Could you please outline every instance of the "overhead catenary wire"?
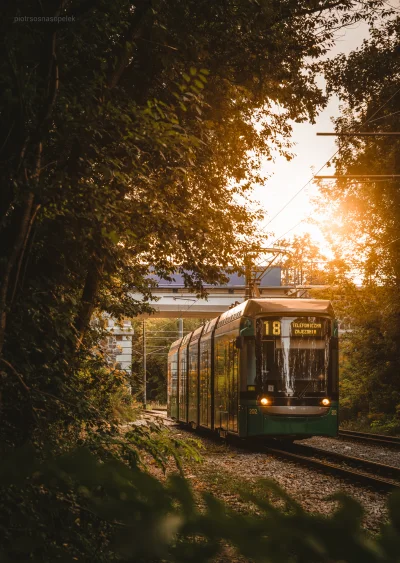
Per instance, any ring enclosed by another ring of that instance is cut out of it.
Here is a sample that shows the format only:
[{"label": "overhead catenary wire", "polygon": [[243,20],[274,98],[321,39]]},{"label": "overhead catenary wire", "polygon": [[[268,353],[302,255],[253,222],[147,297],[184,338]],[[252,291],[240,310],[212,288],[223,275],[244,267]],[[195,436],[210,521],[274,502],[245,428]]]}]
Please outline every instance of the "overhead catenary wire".
[{"label": "overhead catenary wire", "polygon": [[[265,225],[261,227],[260,231],[264,231],[268,225],[278,217],[288,206],[314,179],[315,173],[286,203]],[[339,151],[339,147],[334,154],[320,167],[316,173],[317,174],[329,163],[332,158],[334,158]]]},{"label": "overhead catenary wire", "polygon": [[368,123],[372,123],[386,118],[391,117],[395,115],[400,114],[400,110],[395,112],[394,112],[380,117],[372,120],[369,120]]},{"label": "overhead catenary wire", "polygon": [[[340,150],[340,146],[335,152],[318,170],[290,199],[288,201],[265,225],[261,227],[260,231],[264,231],[269,224],[284,211],[289,204],[303,191],[326,165],[337,155]],[[362,127],[371,122],[376,120],[372,120],[400,91],[399,87],[384,103],[380,105],[376,111],[367,119],[358,126]],[[288,230],[282,235],[275,239],[269,246],[273,246],[277,242],[302,223],[308,219],[311,215],[311,214],[301,220]],[[265,261],[261,263],[261,266],[267,262]]]},{"label": "overhead catenary wire", "polygon": [[[340,146],[334,153],[318,170],[288,201],[265,225],[261,227],[260,231],[264,231],[269,224],[284,211],[289,204],[313,181],[316,175],[337,155],[340,150]],[[396,92],[377,109],[369,118],[359,125],[359,127],[362,127],[371,121],[377,114],[384,107],[400,92],[400,87]],[[281,237],[275,240],[280,240]]]},{"label": "overhead catenary wire", "polygon": [[381,131],[379,132],[338,132],[340,133],[332,132],[317,132],[316,135],[319,136],[325,136],[346,137],[368,137],[391,136],[400,136],[400,131],[393,132]]},{"label": "overhead catenary wire", "polygon": [[299,225],[310,218],[311,216],[311,214],[306,217],[300,220],[299,222],[289,229],[282,235],[278,238],[274,240],[272,244],[274,244],[283,238],[290,232],[294,229]]},{"label": "overhead catenary wire", "polygon": [[[281,239],[292,230],[298,226],[300,224],[309,218],[311,216],[308,216],[297,223],[297,224],[287,231],[272,243],[273,244]],[[382,246],[378,249],[382,250],[389,246],[395,242],[400,241],[400,237],[399,237]],[[363,270],[359,268],[353,268],[353,270],[352,271],[358,274],[361,274]],[[316,261],[315,264],[324,263],[329,263],[329,261]],[[377,243],[373,248],[378,247],[380,243]]]},{"label": "overhead catenary wire", "polygon": [[389,7],[394,11],[398,13],[400,13],[400,10],[397,8],[393,6],[388,2],[385,0],[383,0],[383,3]]},{"label": "overhead catenary wire", "polygon": [[[399,238],[397,238],[391,241],[383,246],[380,247],[381,250],[385,248],[395,242],[399,241],[400,240],[400,236]],[[380,244],[378,243],[376,246],[377,246]]]}]

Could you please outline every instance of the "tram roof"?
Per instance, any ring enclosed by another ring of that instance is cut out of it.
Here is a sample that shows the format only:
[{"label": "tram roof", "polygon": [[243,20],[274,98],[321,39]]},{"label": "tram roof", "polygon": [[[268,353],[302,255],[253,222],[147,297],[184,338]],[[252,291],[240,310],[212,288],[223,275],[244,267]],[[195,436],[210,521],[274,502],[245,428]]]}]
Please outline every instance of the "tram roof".
[{"label": "tram roof", "polygon": [[178,340],[174,341],[171,345],[168,353],[171,353],[177,351],[179,349],[181,342],[184,339],[180,338]]},{"label": "tram roof", "polygon": [[332,304],[329,300],[308,299],[284,298],[280,299],[272,298],[259,298],[257,299],[250,299],[223,313],[219,318],[218,323],[218,327],[228,323],[237,318],[244,316],[252,316],[265,313],[272,314],[290,315],[299,314],[307,314],[315,316],[321,314],[332,316],[334,315]]},{"label": "tram roof", "polygon": [[170,349],[170,353],[181,346],[187,345],[192,334],[201,336],[206,334],[212,330],[218,321],[217,328],[243,316],[251,316],[265,313],[287,315],[308,314],[313,316],[324,315],[334,316],[334,311],[330,300],[286,298],[279,299],[273,298],[260,298],[258,299],[250,299],[225,312],[221,316],[211,320],[205,326],[203,332],[203,326],[199,327],[193,332],[173,342]]},{"label": "tram roof", "polygon": [[190,346],[194,343],[198,341],[201,336],[203,331],[204,325],[199,326],[196,330],[192,332],[192,335],[190,341]]},{"label": "tram roof", "polygon": [[327,314],[333,316],[334,312],[330,300],[308,299],[286,298],[281,299],[269,298],[261,298],[259,299],[250,299],[246,302],[246,306],[243,312],[243,315],[263,313],[280,313],[285,314],[292,313]]}]

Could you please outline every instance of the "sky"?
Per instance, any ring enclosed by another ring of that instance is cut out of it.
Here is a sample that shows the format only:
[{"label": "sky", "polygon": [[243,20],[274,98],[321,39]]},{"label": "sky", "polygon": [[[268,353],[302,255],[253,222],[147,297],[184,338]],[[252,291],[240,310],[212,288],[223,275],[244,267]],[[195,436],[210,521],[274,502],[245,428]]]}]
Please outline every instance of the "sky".
[{"label": "sky", "polygon": [[[339,99],[335,96],[330,99],[327,106],[319,115],[316,120],[316,124],[305,123],[299,124],[293,123],[293,132],[291,140],[295,144],[291,151],[297,155],[289,162],[283,157],[277,157],[273,165],[266,160],[262,170],[273,174],[265,183],[254,188],[254,199],[258,200],[267,212],[266,218],[262,225],[268,223],[332,156],[337,149],[335,142],[335,137],[317,137],[315,133],[335,131],[331,119],[339,116]],[[318,195],[318,189],[314,182],[310,182],[300,193],[276,218],[271,221],[265,229],[267,233],[274,232],[270,237],[266,237],[266,246],[270,246],[278,238],[290,230],[287,234],[287,238],[308,232],[319,245],[326,255],[330,255],[329,248],[319,228],[304,221],[298,225],[301,220],[313,213],[313,206],[310,200]],[[363,22],[352,28],[347,29],[343,35],[337,39],[335,46],[330,52],[330,57],[341,53],[348,53],[361,45],[363,40],[368,37],[368,26]],[[334,167],[324,167],[320,174],[334,174]],[[321,86],[325,83],[321,77]],[[331,181],[332,188],[335,183]]]}]

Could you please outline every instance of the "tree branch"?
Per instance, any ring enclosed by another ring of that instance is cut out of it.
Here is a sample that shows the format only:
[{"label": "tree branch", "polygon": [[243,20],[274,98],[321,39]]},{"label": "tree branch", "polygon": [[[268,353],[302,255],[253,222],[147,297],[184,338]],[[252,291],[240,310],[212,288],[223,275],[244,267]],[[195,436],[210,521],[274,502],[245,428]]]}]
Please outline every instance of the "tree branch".
[{"label": "tree branch", "polygon": [[12,365],[12,364],[7,361],[4,358],[0,358],[0,362],[9,368],[9,369],[17,378],[24,389],[29,396],[30,394],[30,388],[27,386],[22,377]]},{"label": "tree branch", "polygon": [[297,12],[292,13],[288,9],[283,16],[274,21],[271,27],[272,27],[282,22],[291,18],[297,17],[301,17],[314,14],[314,13],[321,12],[328,10],[333,9],[339,6],[348,4],[348,0],[339,0],[339,1],[316,7],[312,9],[307,9],[301,10]]},{"label": "tree branch", "polygon": [[142,31],[146,17],[150,10],[151,4],[151,0],[137,0],[137,4],[133,15],[131,23],[126,33],[121,42],[120,51],[117,64],[109,77],[108,84],[109,89],[114,88],[118,83],[123,73],[129,64],[133,53],[134,43],[139,37]]},{"label": "tree branch", "polygon": [[21,249],[14,281],[14,287],[11,295],[10,302],[11,307],[15,298],[17,286],[20,275],[21,268],[24,257],[32,228],[34,222],[36,218],[38,212],[41,207],[41,204],[36,204],[31,215],[26,235]]}]

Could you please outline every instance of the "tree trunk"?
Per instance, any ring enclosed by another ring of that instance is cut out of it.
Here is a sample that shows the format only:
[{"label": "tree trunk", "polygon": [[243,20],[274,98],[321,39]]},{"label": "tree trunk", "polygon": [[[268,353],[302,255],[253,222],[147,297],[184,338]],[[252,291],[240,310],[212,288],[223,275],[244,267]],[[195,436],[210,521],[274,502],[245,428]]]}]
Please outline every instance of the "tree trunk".
[{"label": "tree trunk", "polygon": [[[86,332],[89,326],[91,318],[95,308],[95,302],[103,275],[106,260],[105,256],[101,256],[94,254],[89,264],[84,287],[82,295],[80,309],[75,319],[76,339],[76,350],[80,347]],[[151,3],[147,0],[137,0],[135,4],[135,10],[129,27],[126,34],[121,43],[117,57],[117,63],[115,67],[111,72],[108,81],[108,88],[111,90],[117,86],[126,68],[131,64],[133,44],[141,35],[147,18],[150,13]]]},{"label": "tree trunk", "polygon": [[[11,232],[15,232],[14,243],[4,262],[3,276],[0,282],[0,356],[1,356],[4,343],[8,310],[15,296],[22,264],[30,233],[40,205],[35,203],[34,186],[38,185],[41,173],[42,151],[42,141],[48,129],[59,86],[59,78],[56,51],[56,31],[52,30],[44,40],[43,47],[47,57],[41,66],[40,75],[42,79],[43,91],[43,103],[38,112],[38,124],[31,138],[26,139],[15,170],[15,177],[19,176],[21,167],[24,173],[26,193],[23,199],[21,208],[15,210],[10,225]],[[31,153],[36,155],[29,174],[27,167],[22,168],[22,161],[27,153],[28,143],[30,144]],[[54,16],[58,16],[61,12],[65,0],[60,0]]]},{"label": "tree trunk", "polygon": [[103,273],[105,264],[105,257],[100,257],[94,254],[89,265],[81,300],[80,309],[75,320],[76,338],[76,347],[78,350],[81,345],[86,332],[89,326],[95,307],[95,303]]},{"label": "tree trunk", "polygon": [[[5,336],[7,317],[7,305],[10,288],[13,282],[13,288],[12,293],[14,294],[16,285],[18,281],[17,273],[12,281],[12,274],[14,269],[21,254],[22,249],[25,248],[30,229],[32,214],[32,210],[34,206],[34,194],[29,192],[24,203],[18,229],[10,255],[8,256],[0,286],[0,356],[2,351]],[[19,267],[16,271],[19,272]]]}]

